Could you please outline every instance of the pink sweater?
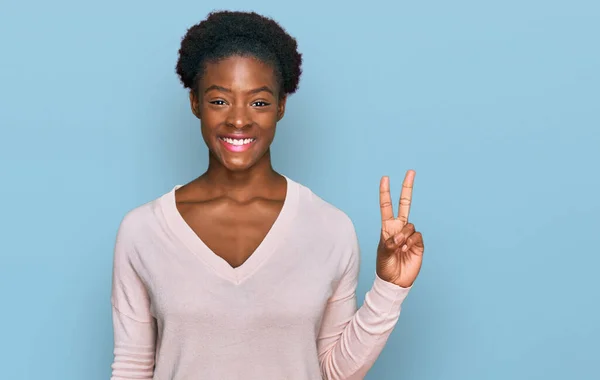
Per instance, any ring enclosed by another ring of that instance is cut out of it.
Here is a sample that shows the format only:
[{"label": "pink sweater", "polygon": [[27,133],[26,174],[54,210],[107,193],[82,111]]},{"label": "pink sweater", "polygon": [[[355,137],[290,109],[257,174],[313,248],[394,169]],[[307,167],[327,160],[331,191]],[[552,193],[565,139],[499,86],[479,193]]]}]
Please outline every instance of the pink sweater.
[{"label": "pink sweater", "polygon": [[176,208],[174,192],[179,185],[160,197],[127,213],[120,226],[115,246],[112,295],[114,336],[114,359],[111,380],[149,379],[162,380],[225,380],[250,379],[271,380],[362,379],[378,357],[399,317],[402,303],[410,290],[384,281],[377,276],[358,311],[355,293],[360,262],[358,241],[353,224],[347,215],[317,196],[306,187],[288,178],[287,196],[280,214],[263,242],[243,265],[234,269],[224,260],[210,251],[186,223]]}]

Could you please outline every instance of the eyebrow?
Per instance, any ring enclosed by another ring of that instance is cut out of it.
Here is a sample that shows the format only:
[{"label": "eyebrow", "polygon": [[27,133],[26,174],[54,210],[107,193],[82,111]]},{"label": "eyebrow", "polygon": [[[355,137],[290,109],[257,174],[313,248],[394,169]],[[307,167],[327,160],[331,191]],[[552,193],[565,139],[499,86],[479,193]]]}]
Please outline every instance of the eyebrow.
[{"label": "eyebrow", "polygon": [[[267,92],[271,94],[272,95],[274,95],[274,92],[267,86],[263,86],[258,88],[250,90],[246,93],[252,94],[256,94],[262,92]],[[215,90],[223,92],[230,93],[232,92],[232,90],[218,85],[210,85],[205,91],[206,94],[210,91]]]}]

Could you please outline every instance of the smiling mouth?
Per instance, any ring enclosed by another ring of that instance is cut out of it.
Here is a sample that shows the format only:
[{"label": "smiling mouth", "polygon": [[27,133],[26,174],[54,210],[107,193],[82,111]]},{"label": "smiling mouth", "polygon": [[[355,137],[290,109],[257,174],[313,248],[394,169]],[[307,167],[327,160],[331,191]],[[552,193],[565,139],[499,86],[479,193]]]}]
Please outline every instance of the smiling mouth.
[{"label": "smiling mouth", "polygon": [[238,146],[242,146],[247,145],[255,141],[257,139],[255,138],[237,139],[225,137],[219,137],[220,140],[225,142],[231,145]]},{"label": "smiling mouth", "polygon": [[244,138],[235,138],[224,136],[219,136],[219,140],[226,150],[235,153],[240,153],[245,152],[253,147],[253,144],[256,140],[256,138],[250,138],[252,137]]}]

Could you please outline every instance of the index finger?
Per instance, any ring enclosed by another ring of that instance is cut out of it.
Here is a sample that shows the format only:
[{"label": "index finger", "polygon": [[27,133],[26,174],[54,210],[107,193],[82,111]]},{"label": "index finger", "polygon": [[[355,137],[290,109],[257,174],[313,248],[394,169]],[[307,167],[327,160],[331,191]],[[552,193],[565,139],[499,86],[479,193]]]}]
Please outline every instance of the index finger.
[{"label": "index finger", "polygon": [[408,170],[406,174],[403,182],[401,194],[400,196],[399,213],[398,217],[402,222],[404,224],[408,223],[408,219],[412,200],[412,195],[414,180],[416,173],[414,170]]},{"label": "index finger", "polygon": [[382,222],[394,219],[393,207],[391,201],[390,188],[389,177],[385,176],[381,178],[380,185],[379,197],[380,201],[380,206]]}]

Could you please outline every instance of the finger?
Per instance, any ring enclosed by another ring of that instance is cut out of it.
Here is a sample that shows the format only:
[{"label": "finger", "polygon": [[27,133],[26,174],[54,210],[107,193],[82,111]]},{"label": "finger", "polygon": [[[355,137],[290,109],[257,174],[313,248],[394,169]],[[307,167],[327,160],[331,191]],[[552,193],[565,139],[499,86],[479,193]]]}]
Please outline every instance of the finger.
[{"label": "finger", "polygon": [[412,223],[408,223],[408,224],[404,226],[400,232],[393,237],[393,240],[396,246],[401,246],[399,245],[405,244],[406,239],[410,236],[415,232],[415,228],[413,224]]},{"label": "finger", "polygon": [[405,252],[409,250],[414,247],[423,248],[423,242],[422,235],[420,232],[416,232],[410,236],[406,241],[405,245],[400,249],[404,252]]},{"label": "finger", "polygon": [[407,223],[402,229],[400,233],[395,236],[399,236],[398,237],[396,241],[398,245],[402,248],[407,244],[407,239],[415,232],[415,228],[414,224],[410,223]]},{"label": "finger", "polygon": [[382,234],[382,237],[380,241],[380,245],[381,245],[383,249],[379,250],[378,248],[378,252],[382,252],[386,255],[390,255],[398,251],[398,244],[396,244],[395,240],[395,236],[392,236],[386,239],[385,240]]},{"label": "finger", "polygon": [[385,176],[380,179],[380,190],[379,192],[380,206],[382,222],[393,219],[394,217],[393,209],[391,201],[389,177]]},{"label": "finger", "polygon": [[402,189],[400,197],[400,201],[398,219],[404,223],[408,222],[409,213],[412,200],[412,195],[414,179],[416,174],[414,170],[409,170],[406,174],[403,182]]},{"label": "finger", "polygon": [[398,244],[396,237],[397,235],[396,236],[392,236],[388,238],[385,242],[385,246],[386,250],[391,251],[395,251],[398,247],[399,242]]}]

